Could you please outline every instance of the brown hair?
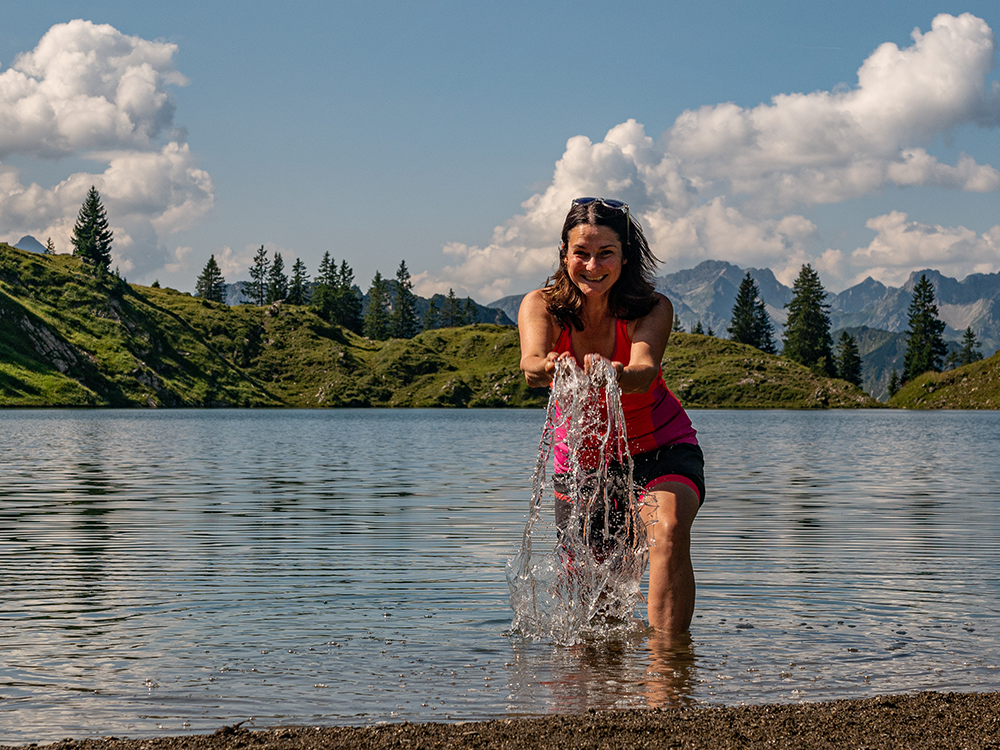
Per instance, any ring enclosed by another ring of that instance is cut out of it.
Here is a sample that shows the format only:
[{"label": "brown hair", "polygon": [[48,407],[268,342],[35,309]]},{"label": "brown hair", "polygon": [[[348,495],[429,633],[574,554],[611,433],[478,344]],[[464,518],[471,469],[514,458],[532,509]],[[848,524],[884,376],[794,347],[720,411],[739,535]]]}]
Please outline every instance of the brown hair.
[{"label": "brown hair", "polygon": [[584,326],[580,315],[584,304],[584,295],[570,279],[566,270],[569,232],[580,224],[609,227],[615,232],[622,246],[623,256],[622,274],[609,292],[609,307],[616,319],[631,320],[645,316],[655,307],[656,302],[653,275],[657,262],[650,249],[639,224],[625,211],[610,207],[597,199],[585,204],[574,204],[568,213],[562,230],[558,269],[548,278],[542,291],[549,312],[563,328],[573,327],[582,331]]}]

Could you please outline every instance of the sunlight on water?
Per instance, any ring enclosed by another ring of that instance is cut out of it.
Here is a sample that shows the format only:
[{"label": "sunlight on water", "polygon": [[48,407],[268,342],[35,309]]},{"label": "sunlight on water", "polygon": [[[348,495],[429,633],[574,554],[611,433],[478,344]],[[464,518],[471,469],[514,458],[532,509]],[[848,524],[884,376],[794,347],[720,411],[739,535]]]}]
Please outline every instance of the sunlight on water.
[{"label": "sunlight on water", "polygon": [[[576,644],[582,636],[601,636],[643,627],[632,615],[640,596],[640,582],[646,563],[647,535],[639,512],[644,500],[632,481],[632,460],[626,447],[625,424],[615,372],[609,361],[601,361],[588,375],[570,358],[558,359],[533,476],[528,518],[519,552],[508,562],[507,574],[513,618],[512,630],[527,638],[547,638],[564,645]],[[556,490],[546,471],[555,451],[562,471],[560,487]],[[563,503],[563,519],[551,518],[548,498]]]}]

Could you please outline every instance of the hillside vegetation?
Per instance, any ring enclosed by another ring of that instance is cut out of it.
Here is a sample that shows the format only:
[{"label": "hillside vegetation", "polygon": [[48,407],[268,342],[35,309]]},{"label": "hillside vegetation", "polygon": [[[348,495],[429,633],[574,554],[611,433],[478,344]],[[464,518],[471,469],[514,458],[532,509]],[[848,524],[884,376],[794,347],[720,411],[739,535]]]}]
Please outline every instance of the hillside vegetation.
[{"label": "hillside vegetation", "polygon": [[922,409],[1000,409],[1000,351],[986,359],[940,373],[928,372],[911,381],[898,391],[890,401],[890,405],[896,407]]},{"label": "hillside vegetation", "polygon": [[[268,307],[234,306],[208,302],[174,290],[131,285],[110,274],[95,274],[94,268],[73,257],[37,255],[0,244],[0,406],[335,407],[539,407],[547,401],[547,389],[528,389],[518,369],[519,347],[516,328],[484,324],[427,331],[409,340],[372,341],[325,322],[306,307],[277,304]],[[852,385],[817,375],[801,366],[741,344],[694,334],[673,334],[664,359],[664,377],[683,402],[691,407],[775,408],[874,407],[881,404]]]},{"label": "hillside vegetation", "polygon": [[668,384],[685,406],[720,408],[875,408],[883,405],[857,387],[844,381],[819,375],[805,367],[747,345],[703,335],[674,333],[671,337],[663,362],[663,373]]}]

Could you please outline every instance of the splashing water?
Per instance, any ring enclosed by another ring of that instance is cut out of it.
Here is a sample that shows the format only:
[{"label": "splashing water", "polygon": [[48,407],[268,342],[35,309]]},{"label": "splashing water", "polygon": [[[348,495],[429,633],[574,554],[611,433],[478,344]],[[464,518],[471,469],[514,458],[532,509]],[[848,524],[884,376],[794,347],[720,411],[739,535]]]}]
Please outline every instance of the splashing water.
[{"label": "splashing water", "polygon": [[[606,636],[643,627],[632,613],[641,597],[640,583],[646,564],[647,534],[640,510],[648,501],[634,485],[632,459],[627,450],[625,424],[615,372],[610,362],[601,359],[587,374],[569,357],[557,361],[533,478],[533,491],[520,551],[508,561],[507,572],[514,631],[528,638],[548,638],[569,646],[582,638]],[[557,512],[543,513],[544,500],[550,491]],[[548,482],[547,467],[554,454],[556,473]]]}]

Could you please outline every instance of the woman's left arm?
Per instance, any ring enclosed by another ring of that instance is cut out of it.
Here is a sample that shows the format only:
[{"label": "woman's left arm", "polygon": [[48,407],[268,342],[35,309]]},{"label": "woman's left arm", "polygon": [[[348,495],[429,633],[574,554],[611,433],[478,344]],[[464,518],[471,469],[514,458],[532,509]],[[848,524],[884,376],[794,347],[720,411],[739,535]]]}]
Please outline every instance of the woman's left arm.
[{"label": "woman's left arm", "polygon": [[[622,393],[646,393],[659,372],[662,358],[673,326],[673,308],[666,296],[656,293],[657,302],[654,308],[645,316],[636,320],[632,340],[629,364],[621,369],[619,380]],[[621,363],[614,363],[616,370],[621,367]]]}]

